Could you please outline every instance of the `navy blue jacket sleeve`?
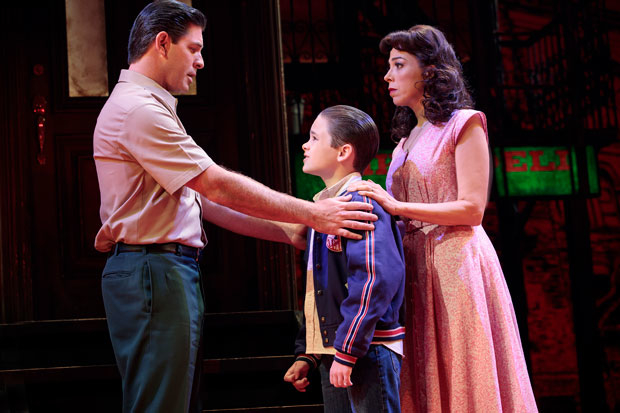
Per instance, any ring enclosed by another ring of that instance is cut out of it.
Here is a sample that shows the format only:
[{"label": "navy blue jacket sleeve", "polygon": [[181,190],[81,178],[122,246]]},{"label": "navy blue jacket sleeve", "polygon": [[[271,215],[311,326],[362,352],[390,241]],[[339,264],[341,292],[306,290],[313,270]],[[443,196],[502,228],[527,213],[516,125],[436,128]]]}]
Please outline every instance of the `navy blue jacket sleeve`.
[{"label": "navy blue jacket sleeve", "polygon": [[[295,341],[295,347],[294,351],[296,356],[305,353],[306,349],[306,326],[305,317],[304,315],[302,324]],[[304,268],[307,268],[309,250],[311,238],[312,237],[308,236],[307,241],[306,249],[303,256]],[[306,280],[305,273],[303,278],[304,290],[305,292]],[[310,234],[310,228],[309,231]]]},{"label": "navy blue jacket sleeve", "polygon": [[320,356],[315,355],[306,353],[306,335],[305,318],[304,322],[297,335],[295,343],[295,351],[296,361],[304,361],[308,363],[312,368],[317,368],[320,361]]},{"label": "navy blue jacket sleeve", "polygon": [[296,356],[305,353],[306,349],[306,334],[305,317],[304,317],[302,326],[301,327],[298,332],[295,342],[295,347],[294,351]]},{"label": "navy blue jacket sleeve", "polygon": [[345,249],[348,268],[348,296],[341,304],[340,310],[344,319],[337,330],[334,346],[337,351],[335,361],[352,367],[359,357],[363,357],[367,352],[374,335],[376,324],[383,315],[392,310],[398,312],[399,308],[391,309],[392,300],[402,285],[405,270],[402,253],[395,238],[400,236],[391,215],[384,210],[377,202],[367,197],[363,197],[354,191],[352,201],[373,203],[373,213],[378,216],[374,231],[365,231],[361,240],[346,239]]}]

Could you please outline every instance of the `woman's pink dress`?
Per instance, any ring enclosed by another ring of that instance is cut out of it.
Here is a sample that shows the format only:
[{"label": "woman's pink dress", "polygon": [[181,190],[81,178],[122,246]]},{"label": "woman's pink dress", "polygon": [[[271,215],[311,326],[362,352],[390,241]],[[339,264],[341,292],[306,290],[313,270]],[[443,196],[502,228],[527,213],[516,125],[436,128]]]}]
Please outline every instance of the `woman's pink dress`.
[{"label": "woman's pink dress", "polygon": [[[495,250],[482,226],[440,226],[418,221],[405,219],[407,231],[403,240],[407,267],[406,299],[407,313],[405,356],[401,378],[402,412],[485,412],[536,412],[537,408],[529,379],[511,299]],[[420,203],[440,203],[457,200],[457,182],[455,162],[455,147],[463,126],[472,116],[480,116],[486,134],[486,119],[483,113],[472,110],[458,110],[443,126],[427,125],[408,151],[402,148],[407,139],[402,140],[394,151],[387,179],[388,190],[397,200]]]}]

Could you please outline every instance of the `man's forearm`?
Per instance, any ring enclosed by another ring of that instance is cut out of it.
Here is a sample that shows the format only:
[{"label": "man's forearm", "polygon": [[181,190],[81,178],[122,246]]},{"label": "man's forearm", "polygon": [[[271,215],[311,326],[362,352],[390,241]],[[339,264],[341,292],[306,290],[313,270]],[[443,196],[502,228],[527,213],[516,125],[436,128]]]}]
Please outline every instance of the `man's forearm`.
[{"label": "man's forearm", "polygon": [[241,235],[253,237],[276,242],[291,243],[293,238],[293,224],[282,223],[253,217],[218,204],[209,200],[205,197],[201,195],[203,207],[203,218],[212,223],[226,229]]},{"label": "man's forearm", "polygon": [[275,191],[260,183],[240,174],[226,170],[214,164],[195,179],[189,182],[189,186],[196,190],[203,196],[216,203],[255,217],[277,221],[302,223],[308,225],[313,222],[315,208],[313,203],[295,198],[286,194]]},{"label": "man's forearm", "polygon": [[357,239],[362,237],[358,234],[349,230],[373,230],[374,226],[366,221],[376,221],[376,216],[368,212],[372,209],[372,205],[360,202],[349,202],[351,195],[323,200],[314,203],[295,198],[289,195],[275,191],[262,184],[240,174],[228,171],[217,165],[211,165],[198,176],[189,181],[186,185],[212,201],[248,215],[275,221],[294,223],[299,223],[309,226],[322,233],[337,235]]}]

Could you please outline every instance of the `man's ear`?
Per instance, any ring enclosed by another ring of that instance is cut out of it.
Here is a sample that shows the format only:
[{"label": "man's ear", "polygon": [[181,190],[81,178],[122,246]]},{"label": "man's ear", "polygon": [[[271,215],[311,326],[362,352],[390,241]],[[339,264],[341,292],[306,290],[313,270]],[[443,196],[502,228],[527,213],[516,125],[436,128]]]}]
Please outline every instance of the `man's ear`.
[{"label": "man's ear", "polygon": [[170,47],[171,39],[168,33],[164,31],[160,31],[157,35],[155,39],[155,43],[156,51],[163,57],[167,57],[168,52]]},{"label": "man's ear", "polygon": [[341,162],[345,161],[349,159],[353,159],[354,154],[354,150],[351,144],[344,144],[339,148],[338,157],[338,161]]}]

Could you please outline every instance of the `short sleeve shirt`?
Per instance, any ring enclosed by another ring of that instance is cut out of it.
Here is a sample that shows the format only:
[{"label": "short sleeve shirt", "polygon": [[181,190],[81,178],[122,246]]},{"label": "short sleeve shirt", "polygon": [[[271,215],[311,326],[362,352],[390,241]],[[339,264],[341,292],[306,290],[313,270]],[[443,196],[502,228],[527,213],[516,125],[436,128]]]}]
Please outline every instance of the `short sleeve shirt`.
[{"label": "short sleeve shirt", "polygon": [[184,185],[214,163],[201,147],[188,135],[176,113],[177,99],[153,80],[134,71],[123,70],[118,82],[99,115],[94,133],[93,149],[101,196],[100,214],[102,225],[95,239],[95,248],[100,251],[109,251],[115,243],[142,244],[175,242],[202,249],[206,244],[206,238],[202,229],[202,214],[199,194]]}]

